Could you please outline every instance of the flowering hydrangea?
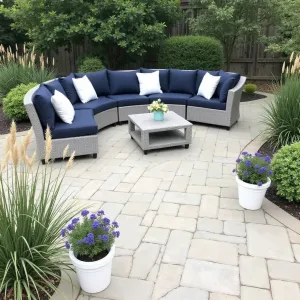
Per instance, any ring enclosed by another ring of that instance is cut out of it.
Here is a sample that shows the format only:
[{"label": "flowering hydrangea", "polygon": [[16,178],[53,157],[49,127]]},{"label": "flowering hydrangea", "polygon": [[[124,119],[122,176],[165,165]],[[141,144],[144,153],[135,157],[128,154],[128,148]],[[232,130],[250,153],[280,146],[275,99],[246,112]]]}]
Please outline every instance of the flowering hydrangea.
[{"label": "flowering hydrangea", "polygon": [[148,106],[148,110],[151,112],[156,111],[160,111],[164,113],[166,113],[168,110],[168,106],[161,101],[161,99],[156,100],[158,101],[154,101]]},{"label": "flowering hydrangea", "polygon": [[109,218],[103,216],[105,215],[103,210],[101,210],[96,213],[91,213],[85,209],[81,213],[82,218],[74,218],[66,227],[61,230],[61,237],[66,238],[65,247],[68,249],[72,249],[75,255],[76,256],[81,255],[88,256],[92,258],[100,253],[104,251],[109,251],[115,240],[117,238],[120,236],[120,232],[115,229],[119,227],[117,221],[111,222]]},{"label": "flowering hydrangea", "polygon": [[234,174],[236,172],[239,179],[247,183],[254,184],[261,186],[267,182],[269,175],[270,177],[273,173],[271,169],[271,158],[268,156],[264,156],[257,152],[253,155],[247,152],[242,152],[243,157],[241,157],[236,160],[237,168],[233,170]]}]

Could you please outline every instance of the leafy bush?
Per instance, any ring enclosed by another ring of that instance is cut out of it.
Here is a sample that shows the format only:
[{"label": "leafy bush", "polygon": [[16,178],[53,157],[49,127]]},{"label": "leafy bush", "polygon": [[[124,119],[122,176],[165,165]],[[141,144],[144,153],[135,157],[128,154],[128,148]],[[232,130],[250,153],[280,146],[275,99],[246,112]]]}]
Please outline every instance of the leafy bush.
[{"label": "leafy bush", "polygon": [[177,36],[169,38],[162,43],[160,48],[158,60],[159,68],[173,68],[195,70],[195,69],[210,70],[219,70],[223,64],[223,48],[220,42],[214,38],[201,36]]},{"label": "leafy bush", "polygon": [[82,73],[95,72],[100,70],[105,69],[105,67],[100,59],[96,57],[85,57],[81,62],[79,65],[78,70],[78,72]]},{"label": "leafy bush", "polygon": [[244,91],[248,94],[254,94],[256,92],[257,88],[258,87],[254,84],[249,83],[244,86]]},{"label": "leafy bush", "polygon": [[28,119],[28,116],[23,102],[25,94],[32,88],[38,84],[36,83],[30,83],[26,85],[22,84],[21,84],[11,90],[8,94],[3,100],[3,111],[6,116],[7,117],[12,120],[19,121]]},{"label": "leafy bush", "polygon": [[251,184],[255,184],[260,186],[268,181],[268,177],[272,175],[271,166],[271,160],[269,156],[263,156],[259,153],[255,153],[254,156],[246,152],[242,152],[243,157],[236,160],[237,165],[237,169],[234,169],[233,172],[236,172],[240,180]]},{"label": "leafy bush", "polygon": [[300,202],[300,147],[300,143],[296,143],[291,145],[287,145],[280,149],[274,156],[272,163],[272,169],[274,170],[274,174],[272,178],[276,186],[277,190],[277,194],[281,196],[290,201]]},{"label": "leafy bush", "polygon": [[[57,290],[53,283],[53,278],[60,280],[60,269],[70,269],[70,264],[61,259],[65,253],[61,244],[60,231],[65,224],[76,215],[73,202],[59,200],[58,195],[65,172],[64,168],[54,175],[50,162],[52,144],[50,130],[46,131],[46,160],[47,164],[45,168],[34,168],[35,154],[28,158],[26,151],[31,141],[32,129],[19,146],[16,142],[16,130],[14,122],[11,128],[11,133],[8,137],[4,161],[1,166],[0,183],[0,298],[20,300],[25,299],[40,299],[38,292],[44,291],[48,296],[50,291]],[[72,153],[66,169],[72,164],[74,153]],[[66,148],[63,156],[68,154]]]},{"label": "leafy bush", "polygon": [[105,211],[101,210],[96,213],[93,213],[89,215],[89,211],[83,210],[81,214],[84,220],[80,221],[80,218],[74,218],[71,222],[67,227],[62,229],[61,233],[62,237],[67,237],[66,248],[68,249],[72,247],[72,249],[77,258],[88,256],[91,260],[92,259],[99,254],[106,251],[109,252],[110,248],[114,243],[115,237],[119,238],[120,232],[114,230],[119,227],[117,222],[110,223],[110,221],[107,217],[103,217]]},{"label": "leafy bush", "polygon": [[282,85],[277,95],[275,95],[275,100],[270,102],[265,108],[265,112],[263,118],[263,122],[266,126],[264,133],[265,133],[265,139],[271,142],[274,147],[278,149],[283,146],[291,144],[300,141],[300,93],[300,82],[298,77],[294,76],[292,77],[288,77],[284,85]]}]

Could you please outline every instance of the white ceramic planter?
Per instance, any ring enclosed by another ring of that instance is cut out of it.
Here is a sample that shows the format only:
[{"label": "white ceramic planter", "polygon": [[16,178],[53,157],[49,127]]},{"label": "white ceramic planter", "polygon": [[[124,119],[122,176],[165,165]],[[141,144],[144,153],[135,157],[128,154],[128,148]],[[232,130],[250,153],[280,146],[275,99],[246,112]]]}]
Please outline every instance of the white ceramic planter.
[{"label": "white ceramic planter", "polygon": [[250,210],[257,210],[261,208],[266,192],[269,187],[271,183],[271,179],[270,181],[269,177],[267,182],[261,186],[256,185],[247,183],[241,180],[236,175],[236,179],[238,186],[238,190],[239,204],[244,208]]},{"label": "white ceramic planter", "polygon": [[106,257],[97,261],[91,262],[85,262],[77,259],[72,251],[69,252],[69,256],[73,265],[74,265],[77,274],[78,280],[83,291],[90,293],[97,293],[102,291],[107,288],[111,280],[112,260],[114,256],[115,252],[115,245],[113,245],[110,251]]}]

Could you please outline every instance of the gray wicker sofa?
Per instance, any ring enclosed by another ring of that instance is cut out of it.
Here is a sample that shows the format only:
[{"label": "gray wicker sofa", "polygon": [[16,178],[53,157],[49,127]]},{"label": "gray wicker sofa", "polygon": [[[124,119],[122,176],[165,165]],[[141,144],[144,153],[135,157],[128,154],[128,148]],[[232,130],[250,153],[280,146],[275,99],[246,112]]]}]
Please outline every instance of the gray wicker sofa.
[{"label": "gray wicker sofa", "polygon": [[[98,139],[97,134],[99,130],[109,125],[120,123],[128,120],[128,114],[146,113],[148,105],[159,98],[168,105],[170,109],[190,121],[212,124],[230,128],[239,118],[239,108],[241,95],[246,78],[237,74],[220,71],[208,71],[213,75],[221,76],[220,83],[215,94],[210,101],[196,95],[202,79],[206,72],[201,70],[179,70],[173,69],[159,70],[160,82],[163,93],[145,96],[139,96],[139,85],[136,72],[148,73],[156,70],[140,68],[134,71],[115,71],[105,70],[84,74],[73,74],[44,83],[32,89],[25,95],[24,103],[35,133],[38,158],[43,161],[45,157],[45,142],[44,133],[47,126],[51,129],[53,141],[53,149],[52,158],[58,158],[62,156],[63,149],[69,144],[70,151],[76,151],[76,156],[92,154],[96,159],[98,151]],[[75,110],[75,117],[72,124],[63,123],[56,114],[51,103],[51,97],[56,89],[65,94],[73,105]],[[87,103],[81,103],[72,82],[72,78],[78,78],[87,75],[97,94],[98,98]]]}]

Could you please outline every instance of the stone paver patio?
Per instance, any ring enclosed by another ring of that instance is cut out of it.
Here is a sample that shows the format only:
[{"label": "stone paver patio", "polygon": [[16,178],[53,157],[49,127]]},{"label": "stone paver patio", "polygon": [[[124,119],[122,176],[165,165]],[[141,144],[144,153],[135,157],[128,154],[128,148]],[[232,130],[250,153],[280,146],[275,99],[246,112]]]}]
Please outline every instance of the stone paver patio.
[{"label": "stone paver patio", "polygon": [[230,131],[217,127],[194,124],[192,144],[189,149],[179,148],[154,151],[145,156],[142,151],[129,137],[127,125],[109,127],[99,133],[99,153],[97,161],[91,158],[78,158],[65,179],[62,191],[64,197],[79,198],[81,203],[92,205],[96,209],[102,208],[111,219],[116,219],[120,225],[121,236],[116,243],[116,256],[113,262],[113,275],[111,285],[100,294],[88,295],[82,292],[77,299],[84,300],[232,300],[267,300],[300,299],[300,222],[289,215],[268,201],[264,205],[264,210],[254,211],[246,211],[238,205],[236,182],[231,170],[235,167],[235,160],[246,145],[248,151],[255,152],[262,142],[259,138],[250,143],[260,132],[259,121],[263,103],[272,99],[241,103],[241,119]]}]

